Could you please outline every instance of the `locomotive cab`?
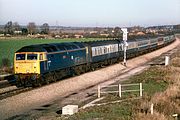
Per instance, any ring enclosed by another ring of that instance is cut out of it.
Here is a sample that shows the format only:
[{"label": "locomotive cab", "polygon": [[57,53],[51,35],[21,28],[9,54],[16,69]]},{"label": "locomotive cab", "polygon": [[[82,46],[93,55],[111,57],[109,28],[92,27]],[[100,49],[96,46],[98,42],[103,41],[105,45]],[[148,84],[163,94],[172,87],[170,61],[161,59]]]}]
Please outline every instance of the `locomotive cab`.
[{"label": "locomotive cab", "polygon": [[14,70],[15,74],[21,75],[19,77],[23,78],[32,77],[32,76],[37,78],[37,77],[40,73],[40,64],[41,62],[46,60],[46,55],[45,53],[35,52],[17,52],[16,54],[15,52],[14,61]]}]

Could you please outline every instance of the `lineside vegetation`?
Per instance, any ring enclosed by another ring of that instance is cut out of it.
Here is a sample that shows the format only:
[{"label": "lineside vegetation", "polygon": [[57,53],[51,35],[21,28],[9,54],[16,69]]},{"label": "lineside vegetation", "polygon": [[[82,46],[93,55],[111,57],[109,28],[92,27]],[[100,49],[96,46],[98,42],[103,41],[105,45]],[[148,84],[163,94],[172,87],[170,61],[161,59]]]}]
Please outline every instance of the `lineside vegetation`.
[{"label": "lineside vegetation", "polygon": [[[127,98],[131,98],[136,97],[136,94],[126,94],[126,97],[122,98],[128,100],[118,103],[99,106],[92,107],[81,110],[76,114],[67,118],[63,117],[64,116],[56,118],[59,119],[67,119],[72,120],[76,119],[83,120],[88,120],[95,119],[102,120],[106,119],[111,120],[127,120],[131,119],[138,120],[168,120],[175,119],[171,116],[176,113],[179,114],[180,112],[180,86],[180,51],[178,51],[178,52],[175,56],[175,57],[171,62],[170,66],[164,67],[166,66],[153,66],[141,73],[132,77],[127,81],[124,83],[137,83],[142,82],[144,91],[142,99],[138,99],[132,100]],[[105,102],[118,100],[121,99],[117,96],[119,95],[112,94],[108,95],[107,95],[105,100],[99,102]],[[154,113],[152,116],[150,113],[150,106],[153,102],[154,106]]]}]

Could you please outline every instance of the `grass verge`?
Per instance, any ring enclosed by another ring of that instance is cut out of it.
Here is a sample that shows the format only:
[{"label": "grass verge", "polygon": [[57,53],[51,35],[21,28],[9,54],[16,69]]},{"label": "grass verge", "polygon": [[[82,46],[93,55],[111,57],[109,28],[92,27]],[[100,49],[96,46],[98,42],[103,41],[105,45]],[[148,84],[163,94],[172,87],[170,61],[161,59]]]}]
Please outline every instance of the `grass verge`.
[{"label": "grass verge", "polygon": [[[145,120],[143,119],[150,120],[168,120],[175,119],[171,116],[175,113],[180,114],[180,72],[179,61],[180,57],[176,56],[172,61],[170,66],[166,67],[162,66],[154,66],[143,72],[139,74],[132,77],[127,81],[124,83],[137,83],[142,82],[143,84],[143,88],[144,90],[142,99],[136,100],[129,100],[118,103],[92,107],[81,110],[77,113],[73,115],[66,118],[62,116],[56,119],[83,120],[128,120],[132,119],[137,120]],[[99,102],[108,102],[112,101],[119,100],[119,98],[117,94],[108,94],[104,100]],[[138,96],[138,93],[126,93],[128,94],[124,94],[123,100],[124,98],[126,99]],[[154,113],[152,116],[150,113],[150,106],[153,102],[154,106]]]}]

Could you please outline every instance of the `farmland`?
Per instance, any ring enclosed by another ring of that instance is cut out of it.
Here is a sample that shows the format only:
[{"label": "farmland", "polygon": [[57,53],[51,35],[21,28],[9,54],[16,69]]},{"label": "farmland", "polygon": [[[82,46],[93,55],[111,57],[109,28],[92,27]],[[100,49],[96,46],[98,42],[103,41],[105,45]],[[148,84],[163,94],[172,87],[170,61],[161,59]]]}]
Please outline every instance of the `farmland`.
[{"label": "farmland", "polygon": [[0,66],[2,66],[2,59],[7,58],[10,60],[10,66],[14,65],[13,64],[13,60],[14,52],[21,48],[22,47],[28,45],[37,44],[50,43],[54,43],[69,42],[85,41],[92,41],[96,39],[92,38],[88,38],[74,39],[33,39],[29,38],[19,39],[13,39],[9,38],[7,39],[0,39]]}]

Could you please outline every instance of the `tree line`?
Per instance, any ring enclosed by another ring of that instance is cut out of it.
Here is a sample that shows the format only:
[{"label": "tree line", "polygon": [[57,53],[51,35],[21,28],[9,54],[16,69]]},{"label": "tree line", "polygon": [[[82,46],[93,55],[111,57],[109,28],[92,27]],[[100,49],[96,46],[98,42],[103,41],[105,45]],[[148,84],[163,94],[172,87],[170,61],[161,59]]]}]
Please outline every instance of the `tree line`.
[{"label": "tree line", "polygon": [[[34,23],[36,22],[29,22],[26,26],[22,26],[17,23],[19,22],[15,22],[9,21],[4,25],[4,30],[2,31],[0,31],[0,34],[4,34],[5,36],[10,35],[33,35],[38,33],[41,34],[48,34],[50,33],[50,29],[48,28],[50,28],[48,23],[45,23],[40,26],[38,26]],[[117,38],[122,36],[122,32],[120,28],[118,27],[113,28],[115,29],[110,29],[107,31],[103,31],[104,34],[108,34],[109,36],[107,37],[113,37]],[[98,32],[96,33],[86,33],[88,32],[81,34],[85,37],[99,38],[103,37],[103,38],[106,36],[100,35],[102,31],[100,29],[96,28],[93,30]],[[60,32],[61,33],[51,33],[50,35],[54,37],[55,36],[58,34],[58,35],[62,36],[65,35],[63,34],[68,35],[68,37],[73,38],[75,34],[73,33],[64,33],[64,34]]]},{"label": "tree line", "polygon": [[5,34],[4,35],[10,34],[8,35],[13,35],[17,34],[26,35],[30,34],[31,35],[39,33],[42,34],[48,34],[49,32],[49,27],[48,23],[46,23],[42,24],[39,28],[34,22],[29,22],[26,27],[25,25],[24,27],[19,25],[18,22],[16,22],[8,21],[4,26],[4,31],[2,31],[0,32]]}]

